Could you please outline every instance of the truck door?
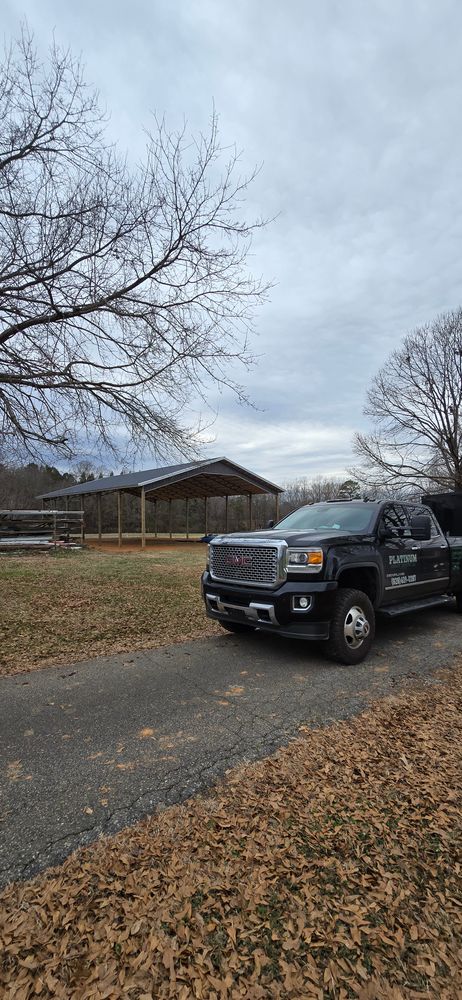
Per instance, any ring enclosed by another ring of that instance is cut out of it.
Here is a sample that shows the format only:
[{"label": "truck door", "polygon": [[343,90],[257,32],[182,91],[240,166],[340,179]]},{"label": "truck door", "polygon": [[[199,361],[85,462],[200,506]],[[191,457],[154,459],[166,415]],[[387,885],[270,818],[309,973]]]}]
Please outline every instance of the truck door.
[{"label": "truck door", "polygon": [[427,507],[416,506],[406,508],[410,520],[414,515],[425,515],[430,516],[432,525],[432,536],[429,540],[413,542],[413,546],[419,546],[419,584],[418,591],[423,597],[432,594],[440,594],[445,592],[449,584],[450,570],[450,559],[449,546],[438,523]]},{"label": "truck door", "polygon": [[384,569],[385,585],[383,604],[399,603],[418,599],[422,589],[420,583],[424,576],[424,569],[422,558],[421,543],[411,539],[409,522],[405,508],[399,503],[387,505],[383,510],[378,529],[378,543]]}]

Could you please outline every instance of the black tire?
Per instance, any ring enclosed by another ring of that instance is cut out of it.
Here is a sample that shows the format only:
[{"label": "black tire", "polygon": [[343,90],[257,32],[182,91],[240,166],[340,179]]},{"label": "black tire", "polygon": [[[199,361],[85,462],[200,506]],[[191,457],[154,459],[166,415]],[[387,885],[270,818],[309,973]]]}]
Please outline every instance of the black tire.
[{"label": "black tire", "polygon": [[373,606],[367,595],[359,590],[347,588],[340,588],[337,592],[334,611],[330,626],[330,637],[325,644],[325,651],[329,659],[348,665],[356,664],[365,659],[371,647],[375,634],[375,615]]},{"label": "black tire", "polygon": [[459,592],[455,594],[456,600],[456,609],[458,613],[462,614],[462,592]]},{"label": "black tire", "polygon": [[219,621],[220,626],[227,631],[235,633],[242,633],[251,632],[255,631],[254,626],[244,623],[228,621]]}]

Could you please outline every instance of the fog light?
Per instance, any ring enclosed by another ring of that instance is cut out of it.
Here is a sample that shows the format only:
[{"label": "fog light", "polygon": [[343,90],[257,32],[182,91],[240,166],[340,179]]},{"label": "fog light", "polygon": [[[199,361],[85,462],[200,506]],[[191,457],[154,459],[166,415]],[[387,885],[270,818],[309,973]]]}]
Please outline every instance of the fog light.
[{"label": "fog light", "polygon": [[292,610],[295,612],[301,612],[310,611],[312,604],[312,597],[308,597],[296,595],[292,597]]}]

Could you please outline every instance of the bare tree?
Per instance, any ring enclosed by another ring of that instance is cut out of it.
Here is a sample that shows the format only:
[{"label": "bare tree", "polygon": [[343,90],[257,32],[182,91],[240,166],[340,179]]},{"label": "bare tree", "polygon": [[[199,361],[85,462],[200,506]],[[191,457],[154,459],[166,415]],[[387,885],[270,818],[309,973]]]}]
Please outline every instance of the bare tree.
[{"label": "bare tree", "polygon": [[148,136],[145,162],[132,168],[105,139],[105,122],[96,94],[85,85],[80,67],[69,54],[53,46],[46,67],[41,64],[27,30],[7,53],[0,75],[0,426],[6,441],[19,441],[30,454],[47,447],[64,456],[74,453],[85,432],[91,444],[110,446],[125,433],[134,447],[148,440],[152,449],[164,455],[173,449],[186,455],[195,449],[197,434],[183,425],[182,412],[191,395],[206,397],[209,384],[227,384],[243,395],[229,374],[235,360],[250,363],[247,342],[253,311],[266,288],[248,275],[246,263],[252,232],[262,221],[249,224],[241,214],[249,180],[238,175],[238,157],[219,148],[215,116],[208,135],[189,141],[185,133],[170,134],[162,120]]},{"label": "bare tree", "polygon": [[286,514],[304,504],[315,503],[342,497],[347,498],[352,495],[351,488],[355,487],[355,496],[358,492],[359,485],[350,480],[317,476],[310,480],[305,477],[291,481],[285,484],[284,492],[281,497],[281,513]]},{"label": "bare tree", "polygon": [[365,484],[373,488],[420,490],[429,488],[462,489],[462,309],[439,316],[432,324],[418,328],[405,338],[402,347],[395,351],[375,377],[368,392],[365,413],[373,419],[374,428],[370,434],[358,434],[355,439],[355,451],[364,462],[361,467],[353,471]]}]

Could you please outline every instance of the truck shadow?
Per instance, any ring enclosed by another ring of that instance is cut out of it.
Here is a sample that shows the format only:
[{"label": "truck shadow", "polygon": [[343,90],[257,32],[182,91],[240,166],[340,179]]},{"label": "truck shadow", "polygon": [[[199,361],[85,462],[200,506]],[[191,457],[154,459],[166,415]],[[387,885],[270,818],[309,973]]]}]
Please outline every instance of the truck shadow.
[{"label": "truck shadow", "polygon": [[[446,649],[449,657],[461,651],[461,632],[462,618],[456,611],[455,602],[443,607],[432,609],[431,613],[415,612],[393,618],[377,617],[375,640],[365,664],[372,660],[386,658],[390,663],[402,661],[404,655],[413,661],[425,655],[426,659],[435,651],[435,660],[441,661],[441,655]],[[263,655],[269,664],[276,660],[281,664],[291,666],[301,664],[316,666],[329,664],[323,650],[323,643],[283,637],[260,631],[243,635],[227,635],[225,641],[237,647],[247,655],[252,652],[259,658]],[[346,668],[354,670],[358,667]]]}]

